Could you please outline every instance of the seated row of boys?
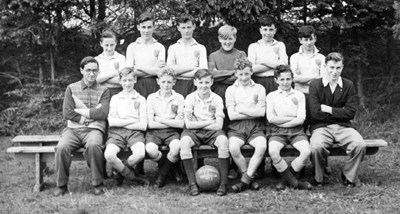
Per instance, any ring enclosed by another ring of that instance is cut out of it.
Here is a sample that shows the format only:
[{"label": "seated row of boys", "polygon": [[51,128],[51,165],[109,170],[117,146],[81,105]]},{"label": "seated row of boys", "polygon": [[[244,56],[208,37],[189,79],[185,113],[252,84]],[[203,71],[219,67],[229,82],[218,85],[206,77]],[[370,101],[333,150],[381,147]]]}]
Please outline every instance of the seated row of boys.
[{"label": "seated row of boys", "polygon": [[[190,195],[194,196],[200,194],[196,184],[191,147],[206,144],[218,147],[219,168],[221,175],[221,182],[216,194],[223,197],[227,192],[229,159],[230,155],[239,167],[242,176],[239,183],[232,186],[233,192],[239,192],[251,187],[257,189],[254,179],[254,173],[264,157],[267,146],[263,116],[273,125],[268,143],[268,152],[276,169],[281,173],[283,180],[279,185],[302,189],[313,189],[310,183],[298,180],[296,176],[304,166],[312,151],[312,158],[315,169],[315,185],[322,185],[326,159],[329,153],[326,148],[337,142],[348,150],[350,155],[341,175],[345,185],[354,186],[359,164],[365,154],[365,145],[361,136],[351,127],[350,120],[354,115],[356,105],[354,87],[350,81],[339,76],[343,67],[343,56],[338,53],[331,53],[326,58],[327,76],[314,81],[311,85],[312,130],[311,147],[302,125],[306,115],[304,94],[292,88],[293,74],[289,67],[284,65],[278,66],[275,72],[275,80],[280,87],[266,96],[264,87],[251,80],[252,64],[246,59],[235,60],[237,68],[234,75],[238,78],[226,91],[226,105],[230,120],[226,134],[222,129],[224,116],[222,98],[211,91],[213,80],[212,73],[205,69],[198,70],[195,74],[194,84],[197,90],[185,98],[171,89],[175,83],[175,74],[168,68],[162,69],[156,80],[161,89],[150,95],[147,100],[133,89],[137,78],[131,68],[123,68],[118,75],[123,90],[112,97],[109,104],[110,91],[105,87],[97,84],[98,64],[94,58],[88,56],[81,61],[82,80],[67,86],[63,109],[65,118],[68,119],[68,126],[64,131],[56,150],[57,188],[55,195],[66,194],[72,150],[84,146],[86,149],[84,154],[92,171],[92,183],[95,187],[95,194],[102,194],[103,176],[102,139],[108,111],[109,130],[104,157],[121,175],[130,180],[138,179],[137,174],[130,168],[145,158],[146,152],[154,161],[162,162],[156,182],[157,187],[165,186],[165,178],[173,163],[182,160],[190,186]],[[280,155],[280,150],[289,143],[301,153],[289,166]],[[248,164],[242,154],[240,149],[245,143],[254,147],[255,151]],[[116,156],[125,146],[131,149],[132,154],[124,163]],[[168,145],[170,149],[166,157],[157,148],[164,144]],[[183,128],[183,132],[178,131]]]},{"label": "seated row of boys", "polygon": [[[262,160],[266,149],[265,126],[263,122],[265,111],[260,109],[264,108],[263,96],[248,96],[255,91],[267,93],[269,98],[275,101],[286,108],[277,108],[280,115],[274,115],[269,111],[271,102],[267,102],[267,120],[275,125],[267,135],[272,136],[269,141],[269,151],[273,164],[283,176],[285,182],[279,184],[280,189],[286,185],[302,189],[310,189],[310,183],[300,182],[293,176],[302,168],[310,153],[306,136],[299,132],[300,128],[292,129],[302,123],[302,116],[315,115],[315,124],[311,126],[312,135],[311,142],[312,160],[315,167],[315,184],[322,185],[328,151],[325,147],[331,146],[334,141],[347,148],[351,157],[346,163],[342,176],[344,184],[354,186],[358,171],[358,165],[362,159],[365,151],[362,137],[351,127],[350,120],[354,117],[356,106],[354,87],[351,82],[342,80],[340,73],[343,68],[343,57],[339,54],[332,54],[330,61],[319,53],[315,46],[315,30],[309,26],[302,27],[299,31],[300,51],[292,56],[290,62],[294,76],[295,88],[305,93],[307,102],[298,97],[298,93],[292,95],[291,89],[286,99],[276,98],[274,93],[268,93],[275,90],[280,77],[287,75],[289,68],[281,65],[279,69],[287,71],[274,80],[273,76],[276,72],[279,64],[287,64],[287,57],[284,44],[273,39],[276,29],[274,19],[270,17],[261,17],[260,24],[261,40],[250,45],[248,53],[251,63],[241,60],[236,66],[234,61],[246,57],[245,53],[234,48],[236,37],[236,28],[229,26],[220,27],[219,38],[221,49],[211,54],[208,61],[209,68],[215,79],[215,83],[200,81],[198,77],[193,80],[196,71],[203,71],[213,81],[206,69],[207,63],[205,48],[191,37],[195,27],[192,16],[184,15],[178,20],[178,29],[183,37],[168,49],[167,65],[176,73],[177,81],[159,81],[164,78],[173,77],[168,69],[162,69],[165,65],[165,48],[152,37],[154,29],[154,20],[150,14],[144,14],[139,17],[138,29],[142,36],[135,42],[128,46],[126,63],[124,56],[115,52],[116,40],[115,34],[108,32],[104,33],[100,43],[104,52],[97,57],[98,64],[88,57],[81,62],[81,72],[84,77],[81,82],[72,84],[67,88],[64,103],[64,115],[68,122],[68,128],[64,131],[56,153],[56,165],[58,177],[56,195],[63,195],[67,190],[71,151],[82,146],[87,148],[84,154],[92,171],[92,183],[96,195],[102,193],[102,176],[104,172],[101,161],[103,157],[103,145],[99,139],[105,131],[105,123],[98,121],[107,118],[108,107],[106,100],[119,92],[121,86],[133,84],[138,94],[146,97],[164,86],[173,88],[179,94],[186,95],[194,91],[194,87],[197,83],[198,92],[207,91],[207,84],[213,85],[213,90],[226,101],[226,105],[231,122],[228,128],[229,147],[227,137],[217,131],[209,137],[204,130],[221,130],[222,120],[225,116],[215,105],[204,105],[197,116],[194,111],[183,118],[188,129],[205,129],[199,133],[185,130],[181,136],[174,134],[176,130],[163,129],[167,127],[181,128],[184,122],[156,116],[146,124],[142,119],[148,119],[142,113],[139,119],[136,114],[143,111],[145,99],[140,99],[132,103],[128,98],[134,99],[138,97],[123,96],[123,91],[115,97],[125,104],[116,106],[128,120],[109,118],[110,127],[115,126],[144,130],[147,126],[158,131],[150,131],[146,136],[146,145],[143,134],[134,133],[129,137],[143,143],[128,144],[134,154],[126,160],[128,165],[134,165],[144,157],[144,150],[155,160],[165,159],[156,183],[162,187],[165,182],[165,173],[170,165],[178,160],[180,153],[189,181],[192,196],[199,193],[194,181],[194,170],[192,165],[190,148],[199,143],[198,139],[217,138],[216,142],[206,140],[219,148],[219,159],[222,181],[217,195],[226,195],[226,171],[230,152],[242,175],[241,182],[232,187],[236,193],[249,187],[257,189],[259,185],[252,181],[255,171]],[[105,155],[114,168],[130,179],[135,179],[135,174],[115,157],[120,149],[120,142],[115,144],[108,143]],[[302,153],[290,166],[278,155],[285,144],[285,138],[277,134],[282,132],[296,143],[292,145]],[[331,76],[322,79],[315,97],[308,96],[308,87],[311,81],[322,76],[324,68],[330,68]],[[240,153],[240,148],[245,142],[255,147],[255,152],[247,167],[244,157]],[[170,152],[166,158],[158,151],[159,137],[165,137],[170,148]],[[249,91],[236,93],[235,87],[240,83],[240,74],[250,84]],[[293,109],[286,109],[287,106],[302,106],[304,102],[315,107],[307,107],[307,113],[293,114]],[[134,67],[138,78],[122,78],[128,69],[119,70],[125,66]],[[168,108],[154,109],[168,111],[171,115],[179,113],[179,105],[172,105]],[[109,133],[111,139],[118,139],[125,134],[110,128]],[[154,98],[157,107],[165,101],[161,95]],[[194,95],[185,97],[194,102],[202,99]],[[135,113],[130,112],[125,106],[133,106]],[[167,73],[157,79],[161,69]],[[213,112],[216,120],[209,120]],[[110,115],[115,111],[111,104]],[[139,123],[129,125],[132,120]],[[228,86],[235,82],[238,78],[229,91]],[[308,109],[313,109],[314,113],[309,113]],[[202,105],[193,105],[194,109]],[[253,106],[247,107],[251,101]],[[149,96],[148,101],[154,99]]]}]

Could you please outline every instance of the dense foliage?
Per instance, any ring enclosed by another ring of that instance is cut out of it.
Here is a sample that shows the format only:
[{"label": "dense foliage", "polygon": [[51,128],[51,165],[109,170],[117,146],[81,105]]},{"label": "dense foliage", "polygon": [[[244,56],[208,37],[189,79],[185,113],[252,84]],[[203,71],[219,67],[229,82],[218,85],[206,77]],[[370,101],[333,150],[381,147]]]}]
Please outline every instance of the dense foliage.
[{"label": "dense foliage", "polygon": [[297,29],[300,25],[311,24],[316,27],[318,36],[317,46],[324,55],[332,51],[342,51],[346,57],[346,70],[344,75],[356,83],[361,104],[366,109],[380,109],[384,112],[400,100],[400,88],[398,71],[400,47],[398,39],[399,7],[397,1],[385,0],[322,0],[305,0],[301,1],[283,0],[270,1],[264,0],[151,0],[44,0],[5,0],[0,3],[0,79],[4,84],[0,84],[0,134],[15,134],[21,132],[37,131],[38,126],[43,131],[56,131],[62,127],[60,105],[66,84],[79,79],[78,64],[81,58],[88,55],[98,55],[101,51],[98,38],[100,32],[106,28],[112,28],[118,35],[121,42],[116,51],[125,54],[126,46],[139,36],[135,20],[138,15],[145,11],[152,11],[158,19],[155,37],[167,47],[179,38],[175,25],[176,16],[184,12],[189,13],[195,17],[198,27],[195,33],[195,38],[206,46],[208,54],[218,49],[217,30],[224,23],[228,23],[238,28],[237,48],[246,51],[249,44],[259,39],[257,20],[262,15],[267,14],[274,15],[279,21],[279,31],[275,38],[285,42],[289,56],[298,50]]}]

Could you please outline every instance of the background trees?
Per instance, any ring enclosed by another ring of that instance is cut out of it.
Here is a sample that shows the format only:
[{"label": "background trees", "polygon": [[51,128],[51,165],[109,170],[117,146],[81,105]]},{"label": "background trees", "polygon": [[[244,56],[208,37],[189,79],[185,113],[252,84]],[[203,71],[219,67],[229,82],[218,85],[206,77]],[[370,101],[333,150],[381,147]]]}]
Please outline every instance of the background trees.
[{"label": "background trees", "polygon": [[[0,2],[0,81],[4,84],[0,84],[0,119],[4,120],[4,115],[14,115],[29,104],[41,111],[57,112],[66,84],[80,77],[78,70],[78,64],[81,58],[88,55],[98,55],[101,51],[98,38],[101,31],[107,28],[112,28],[123,42],[118,46],[117,51],[124,54],[128,44],[138,37],[135,20],[138,15],[145,11],[152,11],[158,19],[155,37],[167,47],[178,39],[179,35],[174,25],[177,16],[185,11],[195,17],[198,25],[195,36],[198,41],[206,46],[208,54],[218,49],[217,30],[221,24],[228,23],[238,28],[237,48],[246,51],[249,44],[259,39],[257,20],[263,14],[274,15],[279,21],[279,30],[276,37],[286,44],[288,55],[298,51],[297,28],[305,24],[312,24],[318,31],[317,46],[324,55],[332,51],[341,51],[346,57],[346,70],[344,75],[356,83],[361,103],[365,110],[378,109],[385,111],[393,108],[392,103],[398,103],[400,98],[399,69],[399,32],[400,2],[391,0],[304,0],[298,1],[286,0],[170,0],[17,0],[5,0]],[[5,131],[0,126],[0,133]]]}]

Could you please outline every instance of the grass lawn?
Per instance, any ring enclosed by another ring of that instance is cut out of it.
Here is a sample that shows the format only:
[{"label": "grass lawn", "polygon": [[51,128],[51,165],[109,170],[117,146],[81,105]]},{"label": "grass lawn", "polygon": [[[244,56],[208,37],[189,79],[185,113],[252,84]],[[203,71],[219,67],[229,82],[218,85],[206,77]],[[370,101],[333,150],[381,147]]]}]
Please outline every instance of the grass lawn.
[{"label": "grass lawn", "polygon": [[[88,169],[85,162],[73,162],[69,185],[70,193],[56,198],[52,196],[55,186],[55,174],[45,176],[46,189],[39,193],[33,193],[32,189],[34,185],[34,164],[18,162],[12,155],[5,153],[6,148],[11,147],[11,137],[0,137],[0,213],[399,213],[400,204],[400,163],[398,159],[400,152],[398,144],[391,141],[393,136],[383,136],[389,143],[389,147],[381,149],[375,156],[367,156],[360,169],[360,179],[356,188],[345,188],[339,181],[340,170],[343,163],[344,157],[335,157],[330,159],[330,165],[333,171],[329,179],[329,184],[320,189],[308,191],[288,189],[280,192],[275,191],[274,187],[278,181],[276,178],[271,178],[269,166],[267,169],[267,177],[258,181],[264,186],[258,191],[248,191],[235,195],[231,190],[226,197],[219,197],[214,193],[204,193],[196,197],[189,197],[187,185],[179,185],[171,181],[166,187],[160,189],[149,186],[141,186],[132,182],[125,183],[121,186],[117,186],[113,180],[107,180],[105,184],[107,188],[106,194],[99,196],[92,196]],[[150,161],[145,162],[146,175],[153,183],[156,175],[156,165]],[[305,179],[312,181],[311,165],[308,165]],[[206,164],[216,165],[215,160],[206,160]],[[238,181],[230,181],[231,185]]]}]

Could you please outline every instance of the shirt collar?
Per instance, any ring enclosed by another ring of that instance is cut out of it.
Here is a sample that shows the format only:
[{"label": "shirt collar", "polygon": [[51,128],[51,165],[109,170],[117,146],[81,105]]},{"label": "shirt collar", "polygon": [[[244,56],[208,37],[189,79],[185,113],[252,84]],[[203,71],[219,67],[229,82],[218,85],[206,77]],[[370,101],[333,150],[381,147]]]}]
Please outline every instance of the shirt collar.
[{"label": "shirt collar", "polygon": [[[322,82],[325,88],[329,83],[329,81],[325,75],[322,79]],[[343,82],[341,77],[339,77],[337,83],[338,86],[342,88],[343,88]]]},{"label": "shirt collar", "polygon": [[97,85],[98,85],[96,81],[90,86],[88,86],[85,82],[83,78],[82,77],[81,84],[81,88],[82,90],[86,88],[91,88],[96,90],[97,89]]},{"label": "shirt collar", "polygon": [[128,94],[123,93],[121,90],[121,93],[120,91],[118,95],[121,100],[121,98],[124,99],[135,99],[139,98],[139,92],[138,94],[136,90],[134,90]]},{"label": "shirt collar", "polygon": [[[188,45],[190,45],[191,46],[199,44],[193,37],[192,39],[192,43]],[[183,40],[184,39],[179,39],[177,42],[177,44],[184,45]]]},{"label": "shirt collar", "polygon": [[106,56],[104,53],[104,52],[99,55],[99,58],[104,59],[117,59],[117,53],[115,50],[114,53],[112,56]]},{"label": "shirt collar", "polygon": [[[144,44],[144,41],[142,37],[140,37],[136,39],[138,40],[134,41],[138,44]],[[152,38],[151,42],[152,44],[157,42],[157,40],[153,38]]]},{"label": "shirt collar", "polygon": [[[234,83],[235,86],[238,87],[240,86],[239,81],[240,80],[236,80]],[[255,82],[252,80],[250,80],[250,86],[253,86],[251,87],[255,86]]]},{"label": "shirt collar", "polygon": [[272,43],[268,43],[268,44],[263,41],[263,39],[261,39],[256,42],[259,43],[261,45],[273,46],[277,44],[279,42],[276,40],[274,38]]},{"label": "shirt collar", "polygon": [[[213,97],[213,93],[210,89],[210,94],[209,98],[208,98],[205,100],[203,101],[207,102],[211,102],[213,100],[214,96]],[[201,100],[199,101],[204,100],[200,98],[198,94],[198,93],[197,89],[195,92],[195,96],[196,100]]]},{"label": "shirt collar", "polygon": [[[280,88],[277,89],[277,90],[279,94],[286,93],[285,91]],[[295,92],[292,87],[289,92],[286,94],[289,95],[296,93]]]},{"label": "shirt collar", "polygon": [[[314,51],[313,55],[317,55],[315,54],[319,53],[319,50],[314,44]],[[299,53],[302,54],[304,53],[302,46],[300,46],[299,49]]]},{"label": "shirt collar", "polygon": [[[162,99],[163,98],[160,94],[160,91],[162,90],[158,90],[155,95],[156,98]],[[171,100],[175,98],[176,94],[176,93],[173,89],[172,91],[172,95],[168,97],[168,99],[172,99]]]}]

